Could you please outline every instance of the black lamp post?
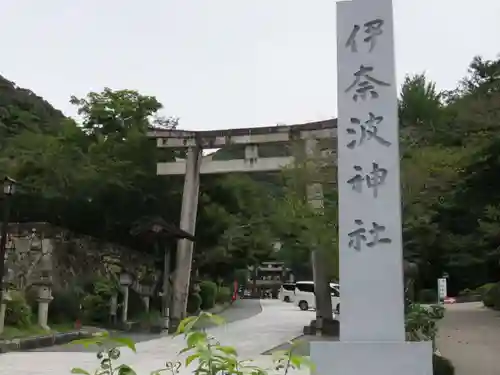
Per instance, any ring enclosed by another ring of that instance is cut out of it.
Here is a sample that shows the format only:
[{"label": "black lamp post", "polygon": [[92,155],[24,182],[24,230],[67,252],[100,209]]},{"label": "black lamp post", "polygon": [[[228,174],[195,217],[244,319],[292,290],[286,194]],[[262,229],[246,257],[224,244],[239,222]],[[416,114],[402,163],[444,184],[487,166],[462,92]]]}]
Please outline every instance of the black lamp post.
[{"label": "black lamp post", "polygon": [[15,193],[15,189],[16,181],[8,177],[5,177],[3,182],[3,219],[0,236],[1,236],[0,241],[0,303],[1,303],[3,296],[4,283],[3,282],[5,271],[5,266],[7,235],[7,230],[9,221],[10,211],[10,200],[11,196]]}]

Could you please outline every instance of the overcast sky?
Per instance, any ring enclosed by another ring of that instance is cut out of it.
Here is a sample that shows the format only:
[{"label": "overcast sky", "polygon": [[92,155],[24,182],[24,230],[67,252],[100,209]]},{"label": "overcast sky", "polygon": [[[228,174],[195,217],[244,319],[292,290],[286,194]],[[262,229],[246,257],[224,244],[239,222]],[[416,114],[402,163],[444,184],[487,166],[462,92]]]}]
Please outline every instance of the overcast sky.
[{"label": "overcast sky", "polygon": [[[0,31],[3,52],[0,56],[0,73],[20,86],[29,88],[69,115],[75,115],[75,110],[68,102],[70,95],[84,96],[90,90],[100,90],[104,87],[136,89],[143,93],[157,96],[165,107],[165,115],[180,116],[182,129],[203,129],[300,123],[330,118],[336,116],[336,16],[334,0],[140,0],[0,0]],[[470,60],[476,53],[492,59],[500,52],[500,0],[395,0],[397,76],[400,83],[407,73],[427,72],[440,88],[452,88],[465,73]]]}]

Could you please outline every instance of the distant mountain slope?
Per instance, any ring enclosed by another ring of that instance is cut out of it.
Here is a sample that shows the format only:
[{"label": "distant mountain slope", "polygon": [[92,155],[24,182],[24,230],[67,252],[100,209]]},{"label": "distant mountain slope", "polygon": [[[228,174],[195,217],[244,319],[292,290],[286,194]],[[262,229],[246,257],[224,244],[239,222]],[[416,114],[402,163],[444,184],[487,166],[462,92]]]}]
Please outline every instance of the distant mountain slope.
[{"label": "distant mountain slope", "polygon": [[20,88],[14,83],[1,76],[0,77],[0,141],[20,133],[24,130],[30,130],[35,132],[50,133],[57,133],[61,128],[66,118],[62,112],[56,109],[48,102],[28,89]]}]

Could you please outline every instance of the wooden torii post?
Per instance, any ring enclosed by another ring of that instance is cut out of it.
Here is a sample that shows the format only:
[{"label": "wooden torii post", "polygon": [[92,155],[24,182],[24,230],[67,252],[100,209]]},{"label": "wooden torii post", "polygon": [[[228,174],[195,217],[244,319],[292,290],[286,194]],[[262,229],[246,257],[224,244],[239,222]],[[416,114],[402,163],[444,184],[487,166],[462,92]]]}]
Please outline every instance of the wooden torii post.
[{"label": "wooden torii post", "polygon": [[170,278],[172,270],[172,256],[174,252],[166,245],[165,240],[172,239],[186,239],[192,242],[195,242],[195,237],[179,228],[167,222],[160,217],[145,217],[136,222],[130,232],[132,235],[141,237],[147,241],[152,243],[157,253],[159,253],[163,250],[162,292],[162,316],[164,320],[164,328],[170,328],[171,296],[171,291]]},{"label": "wooden torii post", "polygon": [[[184,185],[180,223],[180,228],[194,236],[197,212],[200,178],[200,174],[214,174],[268,172],[278,171],[287,166],[295,163],[295,158],[291,156],[267,157],[260,157],[258,153],[258,145],[276,143],[288,144],[295,141],[300,141],[304,142],[309,139],[319,140],[323,139],[334,140],[337,135],[337,123],[336,119],[295,125],[285,125],[205,131],[186,131],[174,129],[151,131],[148,135],[157,140],[157,147],[162,148],[181,149],[186,151],[186,158],[170,162],[157,162],[157,175],[184,175]],[[176,325],[185,316],[188,296],[193,250],[193,242],[187,239],[180,239],[178,243],[176,274],[174,280],[172,324]],[[212,155],[202,156],[203,149],[223,148],[232,145],[239,145],[245,147],[244,159],[220,160],[213,160]],[[318,289],[328,290],[325,278],[326,287]],[[333,141],[330,148],[335,148]]]}]

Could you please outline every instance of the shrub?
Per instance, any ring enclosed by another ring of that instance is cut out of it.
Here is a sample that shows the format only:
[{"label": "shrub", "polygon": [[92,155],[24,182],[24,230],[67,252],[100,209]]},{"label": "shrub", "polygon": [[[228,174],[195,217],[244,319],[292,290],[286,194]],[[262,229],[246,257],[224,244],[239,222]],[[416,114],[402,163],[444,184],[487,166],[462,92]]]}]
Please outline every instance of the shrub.
[{"label": "shrub", "polygon": [[405,327],[407,339],[409,341],[432,341],[435,350],[435,341],[438,331],[437,322],[444,317],[444,307],[440,305],[434,305],[427,308],[416,304],[410,307],[405,320]]},{"label": "shrub", "polygon": [[483,302],[484,306],[491,308],[495,307],[495,295],[498,294],[499,284],[486,284],[480,288],[482,288],[482,290]]},{"label": "shrub", "polygon": [[454,367],[451,362],[447,359],[441,356],[434,354],[433,357],[433,374],[436,375],[454,375],[455,371]]},{"label": "shrub", "polygon": [[491,288],[490,293],[493,302],[493,306],[492,307],[496,310],[500,310],[500,282],[495,285],[495,286]]},{"label": "shrub", "polygon": [[478,295],[484,296],[490,289],[496,285],[495,283],[488,283],[479,287],[475,290],[475,294],[480,294]]},{"label": "shrub", "polygon": [[432,289],[422,289],[419,294],[419,302],[424,303],[436,303],[438,299],[437,292],[436,290]]},{"label": "shrub", "polygon": [[53,295],[54,299],[49,305],[49,319],[51,323],[58,323],[71,322],[75,321],[80,318],[80,309],[81,299],[79,294],[75,290],[67,288],[69,289],[61,289],[53,291]]},{"label": "shrub", "polygon": [[202,281],[200,284],[200,291],[199,293],[202,300],[201,307],[202,310],[205,310],[213,308],[215,304],[216,294],[217,296],[217,286],[214,282],[210,281]]},{"label": "shrub", "polygon": [[108,321],[109,317],[110,307],[108,298],[104,298],[100,295],[89,294],[84,297],[82,302],[83,312],[83,318],[85,322],[92,323],[104,323]]},{"label": "shrub", "polygon": [[[119,286],[116,280],[109,279],[101,276],[87,279],[82,289],[87,294],[82,298],[83,315],[84,321],[94,323],[105,323],[109,321],[110,307],[111,296],[119,291]],[[130,303],[130,292],[129,297],[129,306],[135,302]],[[140,303],[142,307],[142,301]]]},{"label": "shrub", "polygon": [[187,312],[190,314],[197,314],[199,311],[202,304],[202,298],[199,293],[194,293],[190,295],[189,294],[187,305]]},{"label": "shrub", "polygon": [[11,292],[11,301],[8,302],[6,307],[5,324],[21,328],[30,326],[32,323],[32,310],[22,293],[17,291],[15,292]]},{"label": "shrub", "polygon": [[231,289],[228,287],[220,286],[217,291],[216,300],[217,303],[225,303],[230,301],[232,296]]}]

